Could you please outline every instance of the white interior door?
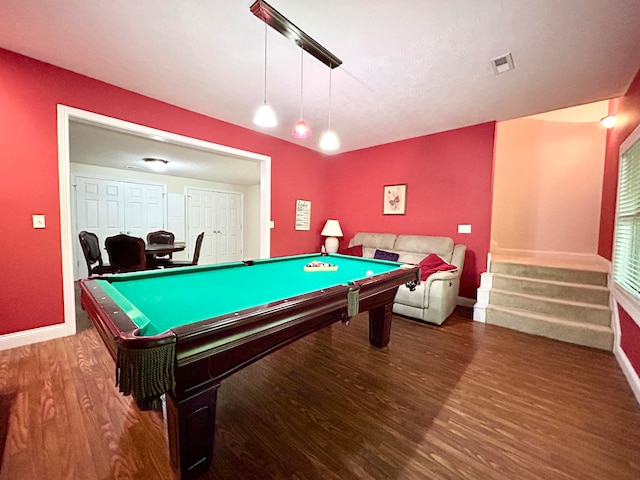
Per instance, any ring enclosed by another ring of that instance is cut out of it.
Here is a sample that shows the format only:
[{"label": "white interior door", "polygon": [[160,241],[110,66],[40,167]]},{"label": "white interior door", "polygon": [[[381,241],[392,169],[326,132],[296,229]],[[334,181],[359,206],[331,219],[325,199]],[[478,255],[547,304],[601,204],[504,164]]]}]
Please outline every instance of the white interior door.
[{"label": "white interior door", "polygon": [[[104,179],[85,177],[76,177],[76,193],[75,197],[76,223],[75,239],[80,231],[85,230],[97,234],[102,250],[103,261],[108,262],[108,255],[104,247],[104,242],[107,237],[123,233],[144,238],[148,232],[164,228],[165,211],[164,192],[164,187],[160,185],[141,184]],[[82,251],[79,247],[79,241],[74,249],[74,279],[84,278],[87,273]]]},{"label": "white interior door", "polygon": [[242,193],[222,192],[192,188],[187,188],[188,244],[190,259],[196,238],[201,232],[205,232],[202,248],[200,255],[199,264],[211,264],[242,260],[242,248],[243,244],[242,227],[243,220]]},{"label": "white interior door", "polygon": [[185,242],[187,237],[186,229],[185,206],[185,196],[182,194],[168,193],[167,198],[167,220],[168,230],[174,233],[176,241],[180,241]]},{"label": "white interior door", "polygon": [[221,192],[217,194],[218,199],[217,224],[215,229],[218,247],[218,263],[225,263],[243,260],[243,256],[242,213],[243,213],[242,202],[242,195],[239,193],[223,193]]},{"label": "white interior door", "polygon": [[164,190],[162,186],[156,185],[141,184],[124,182],[125,234],[145,239],[148,232],[164,229]]},{"label": "white interior door", "polygon": [[[80,231],[85,230],[97,235],[102,251],[103,258],[106,263],[108,257],[104,245],[104,241],[107,237],[118,234],[125,229],[124,206],[124,190],[122,182],[82,177],[76,177],[76,224],[77,228],[74,237],[75,239]],[[81,248],[74,248],[75,255],[74,262],[74,279],[83,278],[87,275],[86,266]],[[79,247],[79,241],[75,241],[76,247]]]},{"label": "white interior door", "polygon": [[189,258],[192,258],[196,238],[201,232],[205,233],[201,249],[199,260],[199,264],[212,264],[216,263],[216,255],[213,230],[215,223],[215,209],[216,209],[214,192],[206,190],[191,188],[187,188],[187,216],[188,220],[187,237],[187,247],[189,250]]}]

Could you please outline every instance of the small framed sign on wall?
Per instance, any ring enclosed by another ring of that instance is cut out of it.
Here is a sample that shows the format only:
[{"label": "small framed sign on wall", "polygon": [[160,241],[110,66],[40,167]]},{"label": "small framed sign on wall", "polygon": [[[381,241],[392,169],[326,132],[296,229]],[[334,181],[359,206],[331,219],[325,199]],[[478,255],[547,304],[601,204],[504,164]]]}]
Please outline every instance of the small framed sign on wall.
[{"label": "small framed sign on wall", "polygon": [[306,200],[296,200],[296,209],[295,230],[310,230],[310,218],[311,202]]},{"label": "small framed sign on wall", "polygon": [[405,214],[406,210],[406,202],[407,184],[400,184],[398,185],[388,185],[384,186],[383,201],[383,214],[387,215],[400,214]]}]

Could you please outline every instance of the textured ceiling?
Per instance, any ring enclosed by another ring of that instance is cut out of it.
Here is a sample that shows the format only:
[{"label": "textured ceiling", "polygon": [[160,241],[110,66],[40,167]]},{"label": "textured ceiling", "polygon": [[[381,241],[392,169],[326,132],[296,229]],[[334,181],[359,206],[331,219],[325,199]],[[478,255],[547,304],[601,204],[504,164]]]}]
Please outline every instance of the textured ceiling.
[{"label": "textured ceiling", "polygon": [[[626,90],[640,64],[640,1],[634,0],[453,0],[449,1],[411,0],[389,2],[365,0],[270,0],[271,5],[345,62],[332,72],[332,126],[340,138],[342,152],[489,121],[501,121],[619,96]],[[1,0],[0,5],[0,46],[44,61],[182,107],[257,131],[251,119],[263,96],[264,24],[249,12],[250,1],[214,0],[141,0],[83,1]],[[304,116],[315,131],[308,141],[293,140],[289,132],[300,111],[300,49],[275,31],[268,29],[268,101],[275,109],[280,123],[275,129],[261,131],[315,150],[328,118],[329,68],[306,53],[304,65]],[[513,55],[516,70],[495,76],[489,59],[509,52]]]}]

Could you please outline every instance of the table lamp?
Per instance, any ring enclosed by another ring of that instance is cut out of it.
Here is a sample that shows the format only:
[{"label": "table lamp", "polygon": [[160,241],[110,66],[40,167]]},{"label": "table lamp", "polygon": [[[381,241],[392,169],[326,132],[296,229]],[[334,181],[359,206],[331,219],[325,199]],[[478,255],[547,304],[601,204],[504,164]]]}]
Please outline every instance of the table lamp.
[{"label": "table lamp", "polygon": [[328,253],[335,253],[338,251],[339,241],[337,237],[342,237],[343,233],[340,226],[339,221],[334,219],[328,219],[320,235],[327,237],[325,240],[325,248]]}]

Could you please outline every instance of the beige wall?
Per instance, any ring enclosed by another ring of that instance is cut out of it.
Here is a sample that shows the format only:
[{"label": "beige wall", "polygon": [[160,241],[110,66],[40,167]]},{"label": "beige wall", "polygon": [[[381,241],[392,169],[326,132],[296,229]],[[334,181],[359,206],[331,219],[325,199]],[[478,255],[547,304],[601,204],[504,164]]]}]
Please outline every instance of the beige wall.
[{"label": "beige wall", "polygon": [[537,118],[525,118],[498,123],[497,127],[495,156],[491,251],[495,253],[573,255],[596,255],[597,251],[606,130],[597,122],[553,121]]}]

